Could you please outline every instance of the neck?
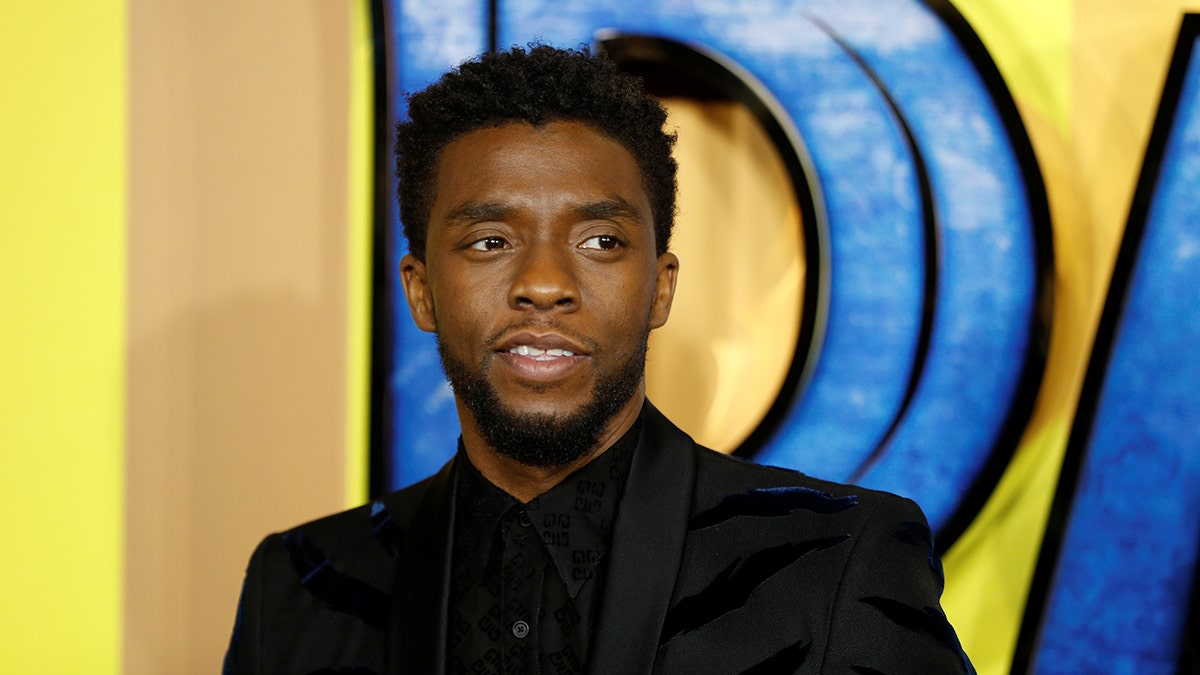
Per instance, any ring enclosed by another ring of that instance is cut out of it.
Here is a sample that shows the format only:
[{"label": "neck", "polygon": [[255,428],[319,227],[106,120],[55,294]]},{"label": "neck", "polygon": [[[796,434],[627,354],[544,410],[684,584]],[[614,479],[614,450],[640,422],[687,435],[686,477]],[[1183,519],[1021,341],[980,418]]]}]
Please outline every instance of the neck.
[{"label": "neck", "polygon": [[522,503],[526,503],[548,491],[568,476],[601,455],[627,432],[634,424],[640,412],[644,399],[644,390],[639,390],[611,419],[596,444],[579,458],[566,464],[550,466],[532,466],[521,463],[495,450],[482,437],[473,417],[465,406],[458,402],[458,409],[462,431],[464,448],[472,464],[492,483]]}]

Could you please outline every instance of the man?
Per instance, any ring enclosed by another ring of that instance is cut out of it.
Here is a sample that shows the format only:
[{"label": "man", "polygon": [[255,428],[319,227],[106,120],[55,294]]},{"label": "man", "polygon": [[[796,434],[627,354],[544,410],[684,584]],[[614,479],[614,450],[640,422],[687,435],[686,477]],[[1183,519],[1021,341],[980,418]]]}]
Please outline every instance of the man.
[{"label": "man", "polygon": [[397,160],[403,220],[411,251],[399,270],[412,315],[420,329],[434,332],[463,430],[456,457],[433,477],[360,508],[267,537],[251,559],[226,664],[226,673],[959,673],[972,670],[938,604],[943,579],[924,516],[909,500],[738,461],[698,446],[645,401],[644,366],[648,333],[668,320],[679,265],[668,246],[675,207],[675,165],[662,107],[603,58],[543,46],[480,57],[410,99],[409,121],[398,125]]}]

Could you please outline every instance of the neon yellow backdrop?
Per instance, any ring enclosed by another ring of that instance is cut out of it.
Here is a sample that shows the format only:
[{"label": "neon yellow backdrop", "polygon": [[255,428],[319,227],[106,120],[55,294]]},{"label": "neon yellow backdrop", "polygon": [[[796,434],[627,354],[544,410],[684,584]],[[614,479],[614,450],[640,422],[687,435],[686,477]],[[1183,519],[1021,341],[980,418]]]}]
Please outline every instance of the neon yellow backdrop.
[{"label": "neon yellow backdrop", "polygon": [[0,26],[3,102],[0,106],[0,369],[0,500],[0,541],[5,542],[1,571],[5,600],[0,606],[0,671],[16,673],[117,673],[119,664],[122,555],[126,174],[126,11],[124,2],[80,0],[37,3],[5,2]]}]

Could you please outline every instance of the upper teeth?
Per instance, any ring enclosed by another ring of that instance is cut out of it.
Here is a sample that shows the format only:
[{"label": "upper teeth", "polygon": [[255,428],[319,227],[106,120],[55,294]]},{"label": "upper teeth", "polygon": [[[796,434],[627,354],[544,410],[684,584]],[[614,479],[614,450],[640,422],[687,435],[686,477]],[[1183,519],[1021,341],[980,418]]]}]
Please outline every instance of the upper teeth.
[{"label": "upper teeth", "polygon": [[524,356],[541,357],[545,356],[552,357],[567,357],[574,356],[573,352],[559,348],[541,349],[525,345],[520,345],[509,349],[510,353]]}]

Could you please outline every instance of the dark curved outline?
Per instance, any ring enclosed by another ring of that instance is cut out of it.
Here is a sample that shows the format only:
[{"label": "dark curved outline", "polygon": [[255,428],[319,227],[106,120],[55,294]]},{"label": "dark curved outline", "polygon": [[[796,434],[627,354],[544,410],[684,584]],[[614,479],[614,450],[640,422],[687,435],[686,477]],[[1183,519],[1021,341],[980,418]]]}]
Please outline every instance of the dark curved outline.
[{"label": "dark curved outline", "polygon": [[1003,125],[1023,178],[1032,229],[1036,270],[1034,315],[1030,323],[1027,351],[1007,414],[987,459],[945,523],[937,533],[936,547],[943,555],[965,531],[990,497],[1010,463],[1027,428],[1044,375],[1052,327],[1055,286],[1055,270],[1051,216],[1044,182],[1034,150],[1010,91],[985,46],[966,20],[948,0],[923,0],[957,39],[985,86]]},{"label": "dark curved outline", "polygon": [[[1200,561],[1198,561],[1196,568],[1193,572],[1193,582],[1189,613],[1183,635],[1197,635],[1200,630]],[[1177,675],[1200,675],[1200,645],[1197,640],[1185,640],[1176,671]],[[1196,534],[1200,538],[1200,531]]]},{"label": "dark curved outline", "polygon": [[1053,583],[1079,480],[1096,419],[1096,413],[1146,226],[1147,216],[1157,189],[1159,174],[1170,137],[1194,46],[1200,38],[1200,14],[1185,14],[1163,88],[1156,118],[1148,141],[1140,175],[1110,281],[1108,292],[1096,333],[1036,566],[1013,659],[1011,675],[1025,675],[1031,666],[1050,590]]},{"label": "dark curved outline", "polygon": [[395,363],[395,338],[391,313],[395,300],[395,286],[391,282],[392,266],[389,258],[396,245],[394,227],[396,206],[391,182],[392,170],[389,161],[394,130],[390,121],[396,118],[393,103],[396,75],[394,68],[396,48],[388,29],[392,23],[387,0],[370,0],[372,42],[374,133],[375,142],[372,163],[374,173],[372,243],[371,300],[371,331],[369,385],[368,497],[373,500],[389,491],[393,460],[389,451],[394,437],[389,384]]},{"label": "dark curved outline", "polygon": [[801,324],[790,366],[778,393],[762,420],[732,454],[751,459],[781,425],[810,376],[820,350],[828,304],[829,273],[828,224],[816,201],[817,189],[806,179],[816,173],[807,163],[797,134],[789,134],[772,110],[772,106],[757,89],[766,90],[747,74],[739,74],[710,53],[689,44],[661,36],[604,31],[597,36],[597,46],[623,69],[645,66],[683,74],[711,88],[725,98],[739,102],[749,109],[779,152],[789,176],[800,212],[806,265],[804,291],[801,303]]},{"label": "dark curved outline", "polygon": [[849,482],[856,482],[880,460],[909,410],[924,373],[933,332],[941,255],[940,231],[927,164],[910,125],[892,94],[883,81],[859,53],[827,24],[815,16],[807,15],[808,19],[830,37],[855,63],[875,86],[894,116],[902,132],[912,160],[920,194],[925,257],[921,314],[920,324],[909,376],[901,401],[889,425],[870,454],[850,476]]}]

